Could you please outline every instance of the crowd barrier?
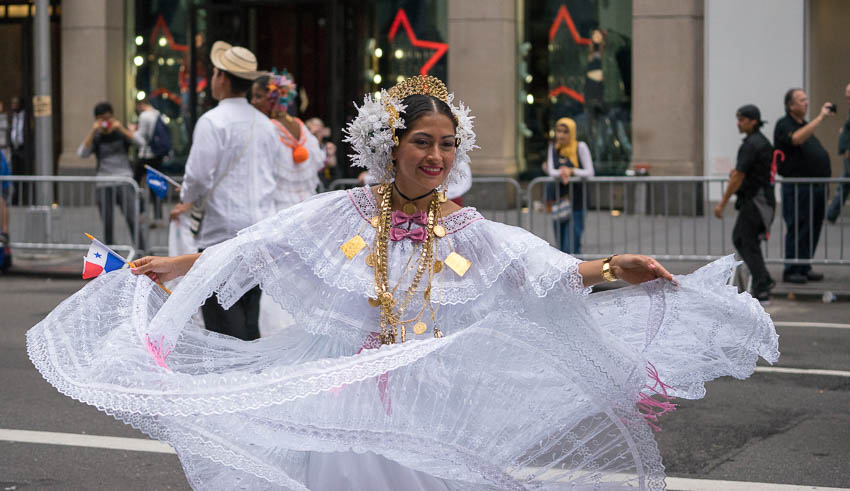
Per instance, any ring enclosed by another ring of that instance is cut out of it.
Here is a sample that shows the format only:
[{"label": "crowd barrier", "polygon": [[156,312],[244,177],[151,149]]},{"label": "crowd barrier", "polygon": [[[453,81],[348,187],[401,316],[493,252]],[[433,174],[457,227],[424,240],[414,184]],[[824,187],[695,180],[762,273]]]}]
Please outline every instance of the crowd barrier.
[{"label": "crowd barrier", "polygon": [[[580,251],[573,254],[583,259],[592,259],[625,252],[651,255],[666,261],[710,261],[734,252],[731,236],[735,218],[734,203],[728,205],[722,219],[714,217],[714,207],[725,189],[729,179],[720,177],[596,177],[582,180],[572,179],[568,185],[569,195],[574,196],[578,185],[583,187],[584,229]],[[156,254],[168,254],[168,213],[179,198],[179,193],[171,189],[162,203],[162,216],[157,219],[147,190],[139,188],[131,178],[59,176],[4,176],[0,181],[8,181],[14,189],[10,207],[12,248],[45,250],[86,250],[89,242],[82,233],[89,233],[105,241],[104,206],[98,204],[98,189],[113,189],[113,248],[131,257],[140,249]],[[562,240],[561,231],[551,213],[551,205],[560,200],[560,188],[552,177],[535,178],[524,188],[514,178],[474,176],[471,189],[463,196],[463,205],[475,207],[489,219],[525,228],[557,247]],[[835,265],[850,265],[850,218],[841,217],[835,224],[824,222],[817,245],[812,234],[808,234],[814,254],[811,259],[785,257],[786,224],[782,217],[782,203],[778,203],[768,240],[762,244],[766,262]],[[850,179],[778,179],[777,187],[793,185],[795,202],[808,199],[810,205],[801,208],[813,215],[815,195],[827,206],[835,193],[843,193]],[[359,186],[357,179],[338,179],[328,185],[329,192]],[[129,201],[130,216],[125,218],[118,199],[119,194],[144,198]],[[828,192],[819,195],[806,190],[827,184]],[[575,241],[571,227],[566,227],[570,243]],[[811,224],[813,219],[801,221]]]},{"label": "crowd barrier", "polygon": [[[135,181],[127,177],[65,176],[0,176],[0,185],[6,189],[4,195],[8,197],[9,228],[10,244],[13,249],[47,253],[61,251],[87,251],[90,242],[85,233],[93,235],[127,258],[132,259],[138,250],[145,247],[144,231],[139,222],[140,212],[139,189]],[[112,218],[111,237],[107,223]]]},{"label": "crowd barrier", "polygon": [[[652,255],[662,260],[710,261],[734,252],[731,236],[735,219],[734,202],[729,203],[721,219],[714,216],[714,209],[728,183],[727,177],[598,177],[582,180],[571,180],[568,186],[571,196],[578,185],[584,188],[585,225],[579,257],[588,259],[626,252]],[[814,255],[811,259],[795,258],[797,250],[786,259],[784,238],[788,228],[782,216],[782,203],[778,203],[768,238],[763,244],[766,263],[850,264],[850,253],[845,250],[845,243],[850,244],[850,227],[845,219],[839,219],[834,225],[824,221],[819,242],[815,244],[815,234],[807,233]],[[561,199],[554,178],[543,177],[532,180],[527,187],[528,230],[557,245],[562,239],[547,208],[552,202]],[[834,185],[834,192],[844,193],[842,184],[850,183],[850,179],[802,179],[777,179],[777,195],[783,185],[792,187],[796,204],[800,203],[801,195],[809,197],[808,218],[801,223],[813,224],[813,193],[804,192],[810,187]],[[823,193],[824,207],[828,206],[833,194]],[[568,228],[570,243],[574,243],[573,230]],[[793,206],[795,214],[801,206]],[[795,223],[800,223],[799,216],[795,216]],[[551,191],[546,195],[547,185]]]}]

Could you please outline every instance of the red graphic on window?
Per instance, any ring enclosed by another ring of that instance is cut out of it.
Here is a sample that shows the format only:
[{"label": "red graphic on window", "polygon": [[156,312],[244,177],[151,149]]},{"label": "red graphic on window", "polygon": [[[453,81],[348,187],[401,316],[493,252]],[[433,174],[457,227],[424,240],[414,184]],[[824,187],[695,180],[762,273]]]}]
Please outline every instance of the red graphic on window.
[{"label": "red graphic on window", "polygon": [[[580,36],[576,27],[566,6],[562,4],[558,11],[549,31],[549,42],[553,42],[556,35],[562,23],[566,24],[569,31],[574,42],[579,45],[590,45],[592,41],[588,38],[584,38]],[[583,104],[585,101],[583,94],[565,86],[561,85],[550,91],[549,96],[551,98],[556,97],[561,94],[566,95]]]},{"label": "red graphic on window", "polygon": [[172,34],[162,15],[159,15],[151,33],[150,40],[151,46],[155,45],[157,38],[157,33],[162,31],[162,35],[166,38],[169,48],[175,51],[188,51],[188,46],[183,44],[176,43]]},{"label": "red graphic on window", "polygon": [[448,50],[449,44],[433,41],[419,40],[414,33],[404,9],[399,9],[390,29],[388,36],[388,40],[392,42],[396,36],[399,26],[403,27],[412,45],[417,47],[435,50],[435,52],[420,69],[420,74],[424,76]]}]

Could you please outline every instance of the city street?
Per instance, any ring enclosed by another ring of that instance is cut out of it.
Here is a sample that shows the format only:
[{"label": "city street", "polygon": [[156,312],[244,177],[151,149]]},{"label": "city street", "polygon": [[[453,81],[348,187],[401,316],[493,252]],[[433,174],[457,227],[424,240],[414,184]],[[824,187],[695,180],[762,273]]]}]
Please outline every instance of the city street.
[{"label": "city street", "polygon": [[[664,458],[670,489],[803,489],[818,487],[850,488],[850,445],[850,322],[847,303],[774,300],[768,309],[778,326],[782,356],[777,368],[794,369],[789,373],[778,372],[761,363],[757,373],[747,381],[724,379],[708,384],[708,397],[699,401],[682,401],[679,409],[661,420],[662,431],[656,434]],[[84,285],[84,281],[30,276],[5,276],[0,279],[0,311],[3,315],[0,343],[0,475],[0,490],[46,489],[189,489],[178,460],[167,446],[148,441],[137,431],[90,407],[63,396],[45,382],[28,361],[24,333],[66,297]],[[796,485],[802,487],[762,486],[753,483]],[[745,482],[738,488],[724,481]]]}]

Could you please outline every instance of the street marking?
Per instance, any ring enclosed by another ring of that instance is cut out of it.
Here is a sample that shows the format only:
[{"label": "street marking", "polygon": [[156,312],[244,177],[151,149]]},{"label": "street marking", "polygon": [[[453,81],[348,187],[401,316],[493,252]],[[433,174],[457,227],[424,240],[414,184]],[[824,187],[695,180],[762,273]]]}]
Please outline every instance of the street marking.
[{"label": "street marking", "polygon": [[729,491],[802,491],[806,490],[831,491],[837,491],[849,489],[843,488],[768,483],[715,480],[666,477],[667,489],[670,491],[714,491],[718,490]]},{"label": "street marking", "polygon": [[[0,429],[0,441],[71,446],[172,454],[176,453],[171,446],[158,441],[133,438],[87,435],[40,431]],[[666,481],[669,491],[713,491],[717,490],[734,491],[845,491],[850,488],[841,488],[753,482],[684,478],[667,477]],[[535,471],[534,467],[528,467],[526,471]],[[550,470],[543,475],[553,472]]]},{"label": "street marking", "polygon": [[774,325],[777,327],[804,327],[823,328],[827,328],[850,329],[850,324],[838,323],[807,322],[781,321],[774,321]]},{"label": "street marking", "polygon": [[756,372],[767,373],[783,373],[790,374],[813,375],[820,375],[833,376],[850,377],[850,371],[815,369],[788,368],[784,367],[769,367],[757,366],[755,369]]},{"label": "street marking", "polygon": [[114,437],[40,431],[0,429],[0,441],[71,446],[108,449],[159,453],[176,454],[172,447],[162,442],[137,438]]}]

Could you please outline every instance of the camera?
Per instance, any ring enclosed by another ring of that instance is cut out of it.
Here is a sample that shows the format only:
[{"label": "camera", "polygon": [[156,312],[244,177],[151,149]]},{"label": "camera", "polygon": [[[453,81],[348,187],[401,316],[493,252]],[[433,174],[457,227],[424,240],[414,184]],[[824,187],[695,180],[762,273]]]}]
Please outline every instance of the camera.
[{"label": "camera", "polygon": [[834,104],[830,103],[828,107],[828,110],[833,113],[836,113],[837,111],[837,106]]}]

